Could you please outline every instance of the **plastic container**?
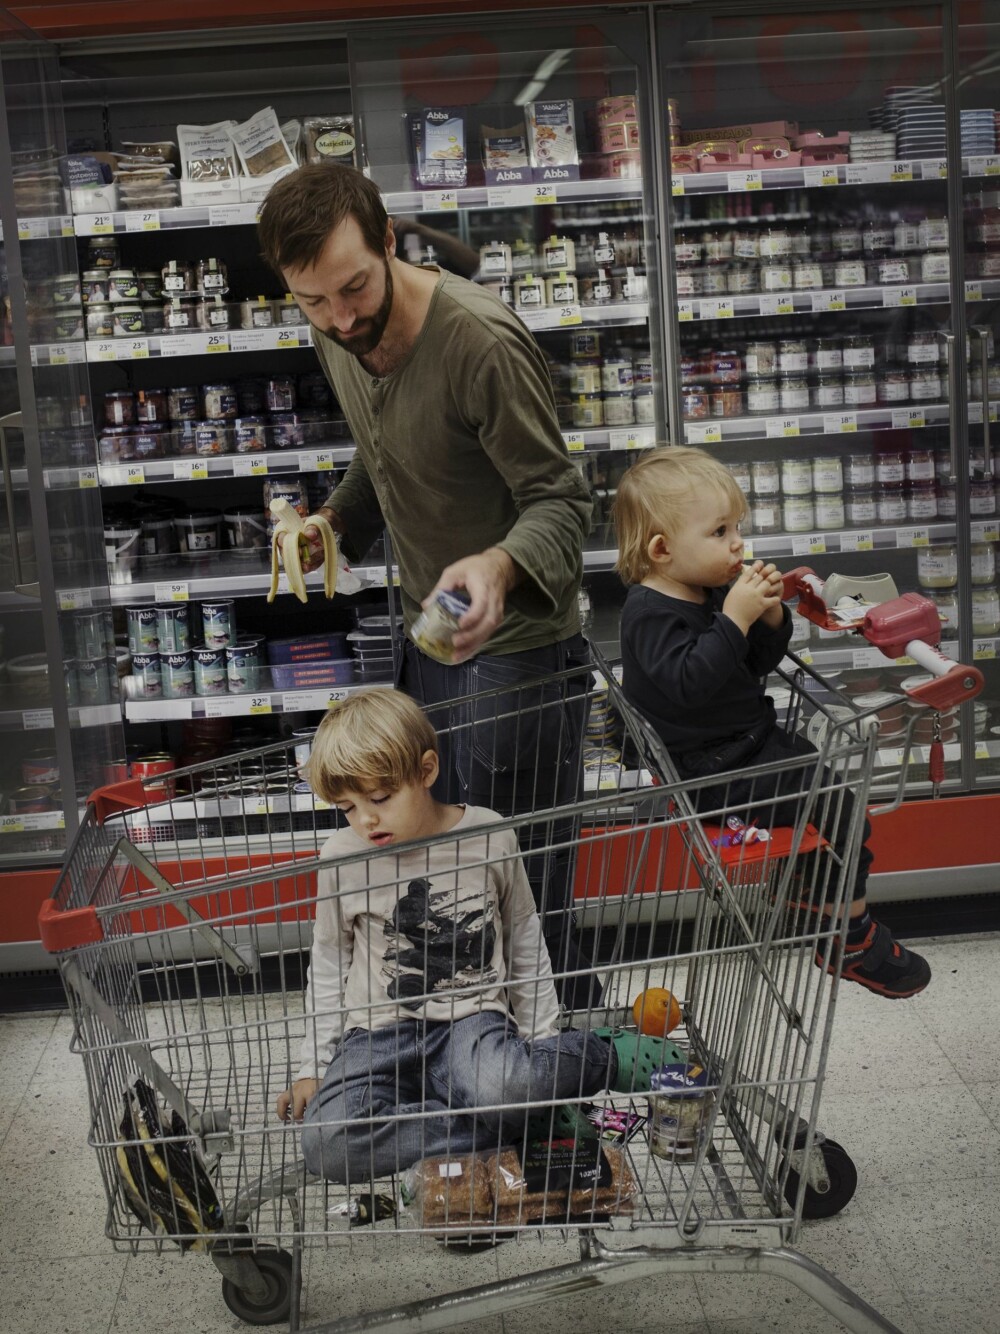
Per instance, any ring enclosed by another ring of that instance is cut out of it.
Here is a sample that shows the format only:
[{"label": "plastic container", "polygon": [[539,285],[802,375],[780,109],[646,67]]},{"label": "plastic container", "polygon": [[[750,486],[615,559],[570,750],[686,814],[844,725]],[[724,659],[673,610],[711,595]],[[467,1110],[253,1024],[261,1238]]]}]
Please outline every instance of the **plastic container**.
[{"label": "plastic container", "polygon": [[651,1074],[649,1098],[649,1149],[654,1156],[671,1160],[686,1161],[695,1159],[701,1150],[714,1103],[714,1096],[708,1087],[708,1073],[702,1066],[677,1063],[663,1066]]},{"label": "plastic container", "polygon": [[193,266],[188,262],[183,260],[169,260],[162,266],[161,273],[162,290],[165,297],[172,297],[176,295],[195,293],[196,285]]},{"label": "plastic container", "polygon": [[233,434],[235,453],[242,454],[264,452],[267,448],[267,432],[265,418],[261,416],[249,416],[235,419],[233,423]]},{"label": "plastic container", "polygon": [[410,637],[421,651],[435,660],[449,665],[457,661],[453,645],[453,638],[459,627],[459,620],[469,608],[471,600],[466,593],[441,590],[432,604],[421,612],[410,629]]},{"label": "plastic container", "polygon": [[143,307],[138,304],[123,304],[113,307],[112,326],[114,337],[132,337],[141,336],[145,331],[144,314]]},{"label": "plastic container", "polygon": [[267,525],[263,511],[257,507],[240,507],[226,510],[224,514],[224,530],[228,547],[235,551],[249,554],[264,549],[269,543]]},{"label": "plastic container", "polygon": [[183,553],[193,553],[218,550],[221,544],[221,513],[216,510],[192,510],[185,514],[175,516],[173,522],[177,533],[179,549]]}]

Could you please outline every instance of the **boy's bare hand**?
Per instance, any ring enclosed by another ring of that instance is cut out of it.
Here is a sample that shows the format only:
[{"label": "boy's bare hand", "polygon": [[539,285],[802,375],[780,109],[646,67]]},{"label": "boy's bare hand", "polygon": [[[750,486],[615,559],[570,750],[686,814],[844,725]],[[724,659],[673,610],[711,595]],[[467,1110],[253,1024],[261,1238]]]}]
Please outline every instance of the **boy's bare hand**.
[{"label": "boy's bare hand", "polygon": [[766,612],[775,607],[780,608],[782,588],[781,577],[773,565],[765,565],[759,560],[745,567],[725,598],[722,610],[746,635],[753,624]]},{"label": "boy's bare hand", "polygon": [[291,1119],[297,1122],[302,1120],[306,1106],[317,1093],[319,1086],[319,1080],[311,1078],[296,1080],[290,1089],[284,1090],[278,1097],[276,1107],[278,1118],[283,1121],[288,1120],[291,1112]]}]

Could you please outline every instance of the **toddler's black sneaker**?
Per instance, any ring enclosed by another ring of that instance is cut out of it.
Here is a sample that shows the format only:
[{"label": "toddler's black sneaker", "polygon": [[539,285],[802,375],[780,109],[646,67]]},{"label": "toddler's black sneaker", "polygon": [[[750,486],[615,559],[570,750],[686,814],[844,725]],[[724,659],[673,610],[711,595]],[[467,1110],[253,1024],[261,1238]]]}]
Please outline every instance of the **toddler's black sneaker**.
[{"label": "toddler's black sneaker", "polygon": [[[926,959],[896,941],[887,927],[873,920],[867,934],[861,942],[844,946],[842,976],[845,980],[855,982],[876,994],[892,999],[912,997],[925,989],[931,979],[931,971]],[[836,972],[836,947],[827,972]],[[822,953],[817,953],[817,962],[822,968],[824,960]]]}]

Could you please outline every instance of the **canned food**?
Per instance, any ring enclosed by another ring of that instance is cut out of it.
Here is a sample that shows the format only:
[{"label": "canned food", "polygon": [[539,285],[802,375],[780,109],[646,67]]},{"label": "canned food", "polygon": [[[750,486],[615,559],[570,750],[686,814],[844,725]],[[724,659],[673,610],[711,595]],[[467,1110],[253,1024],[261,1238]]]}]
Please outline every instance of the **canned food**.
[{"label": "canned food", "polygon": [[212,647],[196,647],[192,652],[195,690],[198,696],[215,696],[228,693],[228,681],[224,646]]},{"label": "canned food", "polygon": [[159,614],[156,606],[140,606],[126,608],[129,647],[133,654],[156,654],[159,650]]},{"label": "canned food", "polygon": [[161,654],[183,652],[190,648],[190,637],[188,607],[186,603],[175,603],[156,607],[157,622],[158,650]]},{"label": "canned food", "polygon": [[76,655],[81,658],[93,658],[103,655],[108,647],[108,639],[107,618],[105,612],[84,611],[75,613],[73,620]]},{"label": "canned food", "polygon": [[175,782],[171,776],[177,767],[173,756],[166,753],[156,753],[137,758],[131,763],[132,778],[143,781],[147,792],[155,795],[160,799],[168,799],[173,797],[175,790]]},{"label": "canned food", "polygon": [[153,699],[163,697],[160,657],[158,653],[132,652],[132,674],[136,684],[136,693],[140,698]]},{"label": "canned food", "polygon": [[262,639],[258,637],[239,637],[235,644],[228,644],[224,649],[229,692],[234,693],[254,692],[260,689],[260,679],[262,664]]},{"label": "canned food", "polygon": [[221,649],[236,641],[235,605],[231,599],[217,602],[203,602],[201,606],[203,641],[206,648]]},{"label": "canned food", "polygon": [[191,697],[194,693],[194,677],[191,650],[178,650],[161,654],[161,669],[163,698],[174,699]]},{"label": "canned food", "polygon": [[28,787],[35,786],[52,786],[59,784],[59,771],[57,755],[52,751],[43,749],[30,751],[21,761],[22,782]]},{"label": "canned food", "polygon": [[56,803],[48,788],[39,786],[26,786],[16,790],[9,795],[8,802],[9,812],[14,815],[35,814],[56,810]]}]

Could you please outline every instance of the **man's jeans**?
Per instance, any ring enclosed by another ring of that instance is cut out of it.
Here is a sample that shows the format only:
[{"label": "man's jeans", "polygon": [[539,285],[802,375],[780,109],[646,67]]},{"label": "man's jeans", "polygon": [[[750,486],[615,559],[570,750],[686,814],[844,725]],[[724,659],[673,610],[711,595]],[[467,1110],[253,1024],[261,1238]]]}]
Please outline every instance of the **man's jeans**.
[{"label": "man's jeans", "polygon": [[[582,791],[582,749],[587,710],[585,666],[590,662],[589,647],[581,634],[551,645],[508,655],[481,655],[456,667],[439,664],[407,641],[399,686],[428,708],[435,727],[441,729],[441,778],[434,792],[441,799],[488,807],[507,817],[567,806],[578,800]],[[591,960],[581,948],[573,911],[573,883],[578,822],[570,816],[526,825],[519,832],[519,841],[552,963],[557,992],[566,1010],[584,1010],[600,1004],[602,992]],[[573,668],[574,674],[563,680],[540,680]],[[479,697],[447,709],[437,708],[467,696]]]},{"label": "man's jeans", "polygon": [[517,1036],[509,1016],[486,1010],[453,1023],[409,1020],[378,1030],[352,1029],[345,1035],[304,1118],[301,1145],[308,1171],[338,1183],[360,1183],[403,1170],[423,1157],[493,1150],[524,1137],[527,1102],[586,1098],[614,1083],[618,1062],[608,1042],[591,1034],[572,1031],[528,1042]]}]

